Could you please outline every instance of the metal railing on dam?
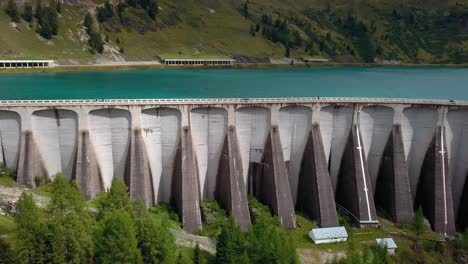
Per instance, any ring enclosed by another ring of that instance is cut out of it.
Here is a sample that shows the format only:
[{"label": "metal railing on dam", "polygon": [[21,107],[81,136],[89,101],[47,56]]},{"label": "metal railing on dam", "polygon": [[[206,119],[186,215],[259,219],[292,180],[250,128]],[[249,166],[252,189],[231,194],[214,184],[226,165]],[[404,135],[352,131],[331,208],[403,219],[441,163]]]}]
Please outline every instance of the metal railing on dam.
[{"label": "metal railing on dam", "polygon": [[279,104],[277,103],[290,104],[296,103],[300,104],[321,103],[352,103],[375,104],[410,104],[433,105],[451,105],[468,106],[468,101],[458,100],[426,99],[396,98],[378,98],[338,97],[279,97],[277,98],[199,98],[177,99],[81,99],[59,100],[0,100],[0,106],[69,106],[84,105],[107,106],[132,105],[168,105],[187,104],[202,105],[225,104]]},{"label": "metal railing on dam", "polygon": [[282,224],[290,229],[296,226],[294,208],[301,208],[322,227],[338,225],[336,205],[348,212],[359,226],[377,225],[376,207],[382,208],[396,223],[411,223],[413,216],[413,209],[422,206],[434,230],[443,233],[453,233],[456,227],[467,228],[468,191],[468,101],[400,99],[307,97],[309,98],[254,98],[184,99],[11,100],[0,101],[0,162],[16,173],[18,183],[35,187],[35,177],[44,176],[51,180],[58,172],[70,179],[75,179],[85,195],[90,198],[109,188],[113,177],[124,179],[128,185],[132,199],[140,198],[149,206],[162,202],[172,203],[178,210],[185,229],[198,231],[201,227],[201,200],[216,199],[235,216],[245,230],[250,223],[248,197],[253,196],[270,206],[273,212],[279,216]]}]

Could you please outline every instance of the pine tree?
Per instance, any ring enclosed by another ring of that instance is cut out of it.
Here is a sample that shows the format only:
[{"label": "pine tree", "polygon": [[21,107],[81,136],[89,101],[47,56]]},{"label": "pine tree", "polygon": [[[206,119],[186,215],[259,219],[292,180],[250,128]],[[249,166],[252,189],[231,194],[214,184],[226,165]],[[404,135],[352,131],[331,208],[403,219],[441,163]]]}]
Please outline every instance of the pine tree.
[{"label": "pine tree", "polygon": [[243,9],[243,14],[245,18],[248,18],[249,16],[249,10],[247,2],[245,4],[244,2]]},{"label": "pine tree", "polygon": [[60,14],[62,10],[61,1],[62,0],[58,0],[56,6],[56,12]]},{"label": "pine tree", "polygon": [[158,12],[158,5],[156,1],[154,0],[150,0],[148,4],[147,11],[148,14],[153,20],[156,19],[156,16]]},{"label": "pine tree", "polygon": [[197,242],[194,250],[193,259],[193,264],[201,264],[203,263],[201,254],[200,249],[200,247],[198,243]]},{"label": "pine tree", "polygon": [[95,258],[97,263],[142,263],[142,259],[141,254],[137,246],[138,244],[134,223],[129,214],[123,210],[114,210],[112,213],[101,220],[99,229],[96,234],[95,253]]},{"label": "pine tree", "polygon": [[141,200],[137,200],[132,206],[132,216],[135,223],[136,235],[138,242],[138,248],[140,249],[144,263],[173,263],[175,259],[175,253],[176,249],[174,236],[169,231],[167,222],[163,221],[159,223],[153,218],[149,216],[146,208]]},{"label": "pine tree", "polygon": [[7,4],[6,10],[5,11],[9,17],[10,17],[13,22],[20,22],[20,18],[18,10],[18,8],[15,1],[13,0],[9,0]]},{"label": "pine tree", "polygon": [[223,224],[220,235],[218,236],[216,248],[216,263],[237,263],[239,259],[241,259],[245,250],[245,240],[244,235],[233,217],[231,216],[226,223]]},{"label": "pine tree", "polygon": [[423,234],[424,230],[424,216],[423,211],[421,205],[416,212],[413,223],[413,228],[415,231],[417,236],[417,240],[419,240],[420,235]]},{"label": "pine tree", "polygon": [[37,0],[36,2],[35,11],[35,15],[34,15],[38,21],[38,23],[41,23],[42,21],[42,2],[41,0]]},{"label": "pine tree", "polygon": [[33,14],[32,5],[29,3],[25,3],[24,7],[24,11],[22,15],[22,18],[26,21],[30,23],[32,22],[33,18]]},{"label": "pine tree", "polygon": [[[51,185],[51,201],[47,209],[50,216],[50,224],[52,237],[51,242],[53,246],[54,258],[57,263],[87,263],[88,259],[93,255],[93,247],[92,238],[93,220],[89,214],[86,207],[86,203],[84,198],[75,182],[69,183],[67,179],[61,174],[57,174],[54,179]],[[59,253],[63,251],[63,256]],[[58,261],[62,259],[63,257],[63,261]]]},{"label": "pine tree", "polygon": [[[111,188],[106,192],[101,194],[101,195],[98,199],[99,208],[101,212],[110,212],[113,210],[118,210],[123,209],[129,212],[131,208],[131,204],[130,199],[128,195],[128,188],[123,181],[119,179],[114,177],[111,184]],[[102,39],[100,33],[95,33],[95,35],[90,37],[93,41],[99,42],[94,45],[90,45],[94,48],[99,52],[100,48],[99,46],[102,45]]]},{"label": "pine tree", "polygon": [[0,264],[7,264],[14,263],[14,259],[15,257],[11,247],[9,243],[8,243],[2,238],[0,238]]},{"label": "pine tree", "polygon": [[89,12],[85,15],[84,22],[84,26],[87,33],[89,34],[92,29],[93,23],[92,17],[90,13]]},{"label": "pine tree", "polygon": [[39,262],[42,257],[41,249],[44,245],[40,241],[45,238],[39,235],[45,233],[40,231],[43,230],[45,218],[39,207],[35,204],[31,194],[23,193],[19,199],[17,205],[18,213],[15,219],[17,239],[14,250],[15,250],[16,260],[20,263],[32,263]]}]

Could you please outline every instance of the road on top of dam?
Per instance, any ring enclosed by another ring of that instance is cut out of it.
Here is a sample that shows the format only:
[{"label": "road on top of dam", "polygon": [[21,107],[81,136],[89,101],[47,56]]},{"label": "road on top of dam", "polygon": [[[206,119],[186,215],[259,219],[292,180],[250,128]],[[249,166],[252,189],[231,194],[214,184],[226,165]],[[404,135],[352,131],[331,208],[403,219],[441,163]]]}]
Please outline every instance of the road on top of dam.
[{"label": "road on top of dam", "polygon": [[84,72],[50,73],[0,74],[0,100],[82,99],[165,98],[249,98],[294,97],[357,97],[468,100],[468,68],[452,68],[356,67],[315,67],[309,68],[260,69],[192,69]]}]

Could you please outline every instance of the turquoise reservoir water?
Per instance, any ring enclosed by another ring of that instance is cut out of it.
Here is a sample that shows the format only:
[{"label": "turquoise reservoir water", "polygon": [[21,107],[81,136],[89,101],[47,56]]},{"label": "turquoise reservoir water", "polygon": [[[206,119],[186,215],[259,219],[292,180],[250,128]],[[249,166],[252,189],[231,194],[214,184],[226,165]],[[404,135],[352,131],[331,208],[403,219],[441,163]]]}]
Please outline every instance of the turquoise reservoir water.
[{"label": "turquoise reservoir water", "polygon": [[170,70],[120,71],[57,73],[0,74],[0,99],[75,99],[148,98],[190,98],[253,97],[309,97],[313,96],[330,97],[382,97],[403,98],[468,100],[468,69],[456,68],[385,68],[356,67],[349,68],[325,67],[321,68],[277,69]]}]

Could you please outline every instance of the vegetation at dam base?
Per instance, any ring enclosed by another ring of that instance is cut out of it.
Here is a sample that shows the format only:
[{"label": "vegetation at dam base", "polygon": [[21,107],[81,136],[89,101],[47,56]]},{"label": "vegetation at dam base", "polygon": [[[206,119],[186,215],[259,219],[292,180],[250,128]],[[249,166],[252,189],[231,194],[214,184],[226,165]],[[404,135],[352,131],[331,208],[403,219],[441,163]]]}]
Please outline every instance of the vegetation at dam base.
[{"label": "vegetation at dam base", "polygon": [[[315,263],[319,260],[329,263],[465,263],[468,255],[468,231],[455,240],[445,241],[425,226],[422,211],[419,211],[412,226],[396,226],[381,217],[382,229],[370,228],[358,229],[351,226],[351,222],[346,215],[340,215],[340,224],[345,226],[350,236],[348,242],[335,244],[314,245],[308,236],[308,231],[317,226],[301,212],[297,214],[297,228],[287,231],[280,227],[278,219],[272,216],[269,208],[252,198],[249,202],[253,223],[248,233],[243,234],[233,218],[228,216],[215,200],[207,200],[202,203],[204,226],[200,234],[217,240],[215,253],[202,248],[197,244],[189,246],[176,243],[176,239],[170,230],[181,230],[177,214],[167,205],[159,205],[147,210],[140,201],[131,202],[125,184],[118,179],[114,179],[108,192],[100,194],[96,199],[86,202],[75,183],[58,174],[52,182],[45,183],[43,178],[37,176],[36,180],[41,186],[34,190],[25,189],[16,204],[14,210],[9,212],[2,209],[0,219],[0,263],[217,263],[309,263]],[[372,244],[375,238],[388,237],[390,234],[397,242],[399,247],[396,256],[387,256],[386,249]],[[12,188],[17,186],[11,173],[6,168],[0,168],[0,188]],[[47,203],[38,206],[36,194],[48,197]]]},{"label": "vegetation at dam base", "polygon": [[[468,62],[468,3],[464,1],[436,1],[422,2],[413,0],[397,1],[368,1],[310,0],[273,2],[266,0],[234,1],[201,1],[185,0],[173,1],[163,0],[140,1],[133,0],[111,1],[94,0],[88,1],[68,1],[59,7],[56,1],[42,1],[43,12],[37,12],[38,1],[34,1],[32,6],[13,5],[24,1],[12,0],[9,6],[5,0],[3,7],[6,12],[0,12],[0,49],[2,58],[50,58],[66,64],[75,64],[128,61],[155,60],[167,57],[202,58],[213,56],[229,56],[239,60],[258,63],[270,58],[292,57],[296,58],[325,57],[337,62],[386,62],[456,64]],[[83,23],[87,13],[91,13],[95,22],[91,30]]]}]

